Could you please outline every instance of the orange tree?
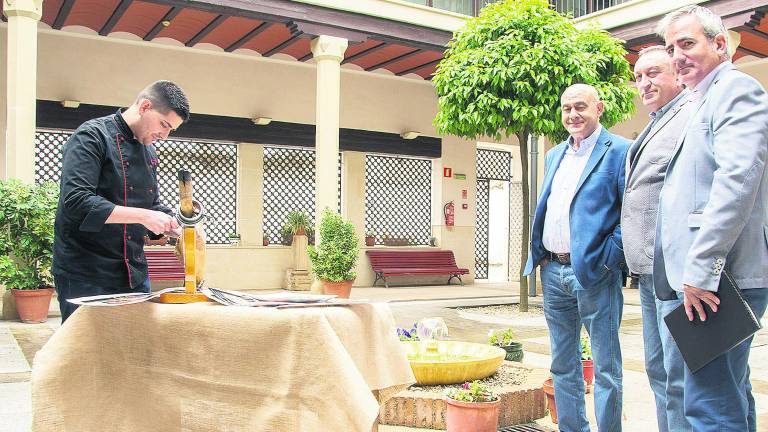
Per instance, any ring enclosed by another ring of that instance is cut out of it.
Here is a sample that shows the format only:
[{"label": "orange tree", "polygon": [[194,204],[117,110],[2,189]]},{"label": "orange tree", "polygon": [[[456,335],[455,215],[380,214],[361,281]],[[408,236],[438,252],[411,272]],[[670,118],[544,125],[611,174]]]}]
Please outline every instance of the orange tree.
[{"label": "orange tree", "polygon": [[632,76],[621,41],[596,28],[581,30],[575,28],[570,18],[552,10],[546,0],[506,0],[485,6],[478,17],[469,20],[465,27],[455,33],[433,79],[439,99],[439,110],[434,122],[439,132],[471,139],[486,136],[497,138],[516,136],[520,145],[522,169],[523,225],[521,250],[520,303],[522,311],[527,309],[528,282],[521,274],[528,254],[530,231],[530,192],[528,174],[528,137],[544,136],[556,143],[568,136],[560,121],[559,96],[570,84],[583,83],[594,85],[606,107],[600,121],[606,128],[628,118],[634,110],[633,100],[634,90],[628,83]]}]

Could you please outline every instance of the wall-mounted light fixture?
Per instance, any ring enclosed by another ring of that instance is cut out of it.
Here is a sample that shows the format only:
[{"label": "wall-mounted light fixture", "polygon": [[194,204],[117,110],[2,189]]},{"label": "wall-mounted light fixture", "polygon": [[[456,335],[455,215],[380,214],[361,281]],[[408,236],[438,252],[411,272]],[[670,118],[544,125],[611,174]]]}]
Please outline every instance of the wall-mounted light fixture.
[{"label": "wall-mounted light fixture", "polygon": [[400,136],[404,139],[405,139],[409,140],[414,139],[420,136],[422,132],[414,131],[405,131],[400,134]]},{"label": "wall-mounted light fixture", "polygon": [[256,125],[262,126],[270,124],[272,120],[272,118],[268,117],[255,117],[250,120]]},{"label": "wall-mounted light fixture", "polygon": [[81,102],[77,100],[63,100],[62,99],[61,104],[64,108],[68,108],[75,109],[79,107]]}]

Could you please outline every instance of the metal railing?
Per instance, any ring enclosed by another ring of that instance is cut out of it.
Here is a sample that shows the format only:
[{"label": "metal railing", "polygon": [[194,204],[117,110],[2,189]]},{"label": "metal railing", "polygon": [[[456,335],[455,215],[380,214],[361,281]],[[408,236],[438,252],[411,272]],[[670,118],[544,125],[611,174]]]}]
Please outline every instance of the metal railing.
[{"label": "metal railing", "polygon": [[[574,18],[582,16],[618,5],[626,2],[630,0],[550,0],[549,2],[555,10],[564,14],[572,14]],[[471,16],[477,16],[483,7],[498,0],[404,0],[409,2]]]}]

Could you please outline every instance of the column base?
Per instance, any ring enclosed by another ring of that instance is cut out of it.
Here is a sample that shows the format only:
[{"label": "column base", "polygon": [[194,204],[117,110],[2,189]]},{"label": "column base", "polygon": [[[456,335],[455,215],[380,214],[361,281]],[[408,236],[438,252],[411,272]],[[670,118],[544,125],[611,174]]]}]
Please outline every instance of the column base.
[{"label": "column base", "polygon": [[293,291],[310,291],[312,283],[312,277],[308,270],[300,270],[288,269],[286,272],[287,285],[285,289]]}]

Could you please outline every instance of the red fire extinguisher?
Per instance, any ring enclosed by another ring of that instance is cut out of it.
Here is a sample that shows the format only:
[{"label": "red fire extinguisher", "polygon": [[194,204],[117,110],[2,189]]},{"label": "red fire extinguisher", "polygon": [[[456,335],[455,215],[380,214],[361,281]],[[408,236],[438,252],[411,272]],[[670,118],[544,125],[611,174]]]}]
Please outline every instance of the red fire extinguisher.
[{"label": "red fire extinguisher", "polygon": [[445,222],[446,226],[454,226],[454,218],[455,210],[453,201],[451,201],[444,205],[444,212]]}]

